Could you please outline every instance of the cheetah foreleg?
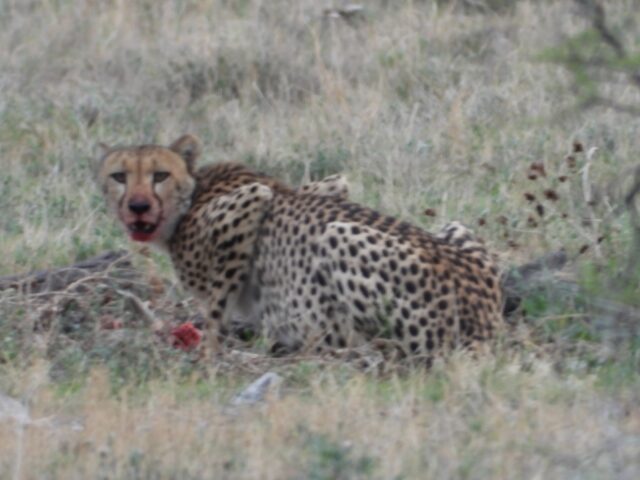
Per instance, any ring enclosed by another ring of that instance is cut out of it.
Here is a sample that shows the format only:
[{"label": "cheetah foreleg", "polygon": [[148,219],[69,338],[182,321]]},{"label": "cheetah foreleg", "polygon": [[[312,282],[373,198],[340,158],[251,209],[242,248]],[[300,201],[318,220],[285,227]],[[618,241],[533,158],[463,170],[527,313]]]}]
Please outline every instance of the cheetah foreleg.
[{"label": "cheetah foreleg", "polygon": [[270,188],[257,182],[239,188],[226,195],[217,198],[206,208],[204,221],[209,225],[209,238],[205,239],[204,257],[210,266],[206,273],[208,286],[204,299],[210,340],[215,344],[219,336],[227,333],[229,317],[233,310],[238,307],[237,303],[244,286],[249,278],[253,254],[261,223],[274,195]]}]

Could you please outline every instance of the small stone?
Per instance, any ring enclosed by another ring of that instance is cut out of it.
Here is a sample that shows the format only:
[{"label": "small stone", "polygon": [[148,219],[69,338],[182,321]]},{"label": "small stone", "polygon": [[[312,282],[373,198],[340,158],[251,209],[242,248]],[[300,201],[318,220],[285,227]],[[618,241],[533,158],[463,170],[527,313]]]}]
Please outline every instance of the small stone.
[{"label": "small stone", "polygon": [[234,397],[230,403],[234,406],[243,406],[252,405],[264,401],[268,394],[278,393],[277,392],[283,380],[281,376],[273,372],[267,372],[248,386],[241,392]]}]

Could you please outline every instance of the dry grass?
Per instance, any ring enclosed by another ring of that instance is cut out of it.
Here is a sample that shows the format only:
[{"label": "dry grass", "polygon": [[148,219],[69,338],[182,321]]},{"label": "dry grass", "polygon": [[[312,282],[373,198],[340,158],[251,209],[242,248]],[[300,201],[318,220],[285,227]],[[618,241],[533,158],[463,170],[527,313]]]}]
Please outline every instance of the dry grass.
[{"label": "dry grass", "polygon": [[475,362],[461,357],[426,377],[421,371],[407,377],[375,380],[336,369],[291,370],[284,375],[291,386],[258,408],[232,410],[228,405],[229,383],[215,376],[205,383],[164,381],[147,385],[143,392],[135,388],[121,390],[118,396],[113,396],[106,371],[94,371],[80,394],[62,395],[46,384],[32,394],[34,416],[57,416],[48,425],[27,428],[22,444],[16,444],[12,424],[0,424],[0,464],[9,472],[17,449],[24,449],[23,471],[31,478],[488,478],[630,478],[637,476],[640,421],[637,390],[613,399],[597,389],[594,375],[557,375],[542,361],[524,372],[520,363]]},{"label": "dry grass", "polygon": [[[474,226],[508,264],[565,246],[572,255],[589,246],[570,272],[590,294],[607,294],[633,308],[638,305],[640,281],[619,284],[631,237],[627,217],[611,215],[640,147],[640,119],[601,110],[567,113],[574,100],[562,69],[536,61],[537,54],[586,26],[569,1],[472,2],[503,7],[496,13],[465,8],[463,1],[366,2],[364,16],[347,21],[322,14],[325,5],[311,0],[294,2],[249,0],[135,1],[26,0],[0,3],[0,192],[0,275],[66,264],[104,250],[128,246],[92,184],[94,147],[98,143],[168,142],[187,131],[200,135],[206,146],[205,160],[239,159],[295,183],[337,172],[348,174],[355,199],[431,228],[454,218]],[[56,418],[28,428],[19,442],[12,422],[0,420],[0,478],[10,478],[17,467],[16,452],[22,451],[22,478],[637,478],[640,474],[640,392],[637,328],[613,348],[592,328],[596,314],[585,307],[589,299],[535,293],[524,302],[533,321],[494,357],[476,360],[460,357],[433,372],[365,374],[337,362],[260,362],[250,365],[202,366],[163,345],[135,317],[126,301],[97,287],[52,311],[44,298],[0,291],[0,389],[29,403],[34,417]],[[284,374],[283,395],[256,409],[230,413],[227,401],[243,384],[269,368]],[[607,2],[609,19],[634,47],[639,36],[636,1]],[[172,321],[182,294],[171,288],[158,297],[141,287],[138,293],[164,321]],[[121,316],[127,327],[122,335],[102,332],[97,325],[104,315]],[[596,154],[578,154],[574,170],[565,161],[575,139]],[[638,91],[609,87],[619,102],[638,102]],[[531,162],[543,162],[548,177],[529,180]],[[542,199],[549,188],[558,192],[559,200],[526,201],[525,192]],[[154,256],[161,276],[172,278],[167,258]],[[594,207],[585,202],[584,178],[599,201]],[[64,418],[79,419],[84,429],[75,431]],[[546,209],[542,219],[536,210],[538,202]],[[436,218],[422,214],[429,207]]]}]

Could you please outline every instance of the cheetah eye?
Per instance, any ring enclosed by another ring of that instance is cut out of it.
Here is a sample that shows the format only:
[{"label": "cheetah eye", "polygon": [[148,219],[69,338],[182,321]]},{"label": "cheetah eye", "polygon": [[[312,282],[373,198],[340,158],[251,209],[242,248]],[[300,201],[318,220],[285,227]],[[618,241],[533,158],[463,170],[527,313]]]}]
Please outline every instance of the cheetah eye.
[{"label": "cheetah eye", "polygon": [[153,177],[154,183],[160,183],[167,179],[170,175],[170,173],[168,172],[154,172]]},{"label": "cheetah eye", "polygon": [[110,175],[112,179],[119,183],[123,184],[126,183],[126,173],[122,172],[117,172]]}]

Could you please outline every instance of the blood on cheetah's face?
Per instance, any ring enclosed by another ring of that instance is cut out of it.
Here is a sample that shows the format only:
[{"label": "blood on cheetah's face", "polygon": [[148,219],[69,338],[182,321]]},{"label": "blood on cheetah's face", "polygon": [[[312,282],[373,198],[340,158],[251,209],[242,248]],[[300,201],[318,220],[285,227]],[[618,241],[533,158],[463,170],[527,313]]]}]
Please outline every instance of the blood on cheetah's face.
[{"label": "blood on cheetah's face", "polygon": [[195,161],[201,151],[200,140],[190,135],[184,135],[168,147],[151,145],[111,148],[101,145],[104,151],[99,168],[98,178],[110,209],[115,213],[133,240],[145,242],[165,243],[170,239],[179,220],[188,210],[195,185],[193,174]]}]

